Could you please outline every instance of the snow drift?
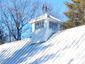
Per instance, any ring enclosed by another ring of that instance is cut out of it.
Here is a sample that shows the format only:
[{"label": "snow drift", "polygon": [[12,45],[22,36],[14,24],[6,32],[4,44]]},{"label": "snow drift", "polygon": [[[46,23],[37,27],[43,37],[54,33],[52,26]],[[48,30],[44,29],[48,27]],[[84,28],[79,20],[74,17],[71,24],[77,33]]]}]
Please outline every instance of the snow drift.
[{"label": "snow drift", "polygon": [[43,43],[35,43],[31,44],[30,41],[30,39],[24,41],[23,39],[23,41],[15,42],[7,44],[1,45],[0,48],[0,63],[3,64],[85,64],[85,26],[78,26],[80,27],[71,28],[73,29],[68,29],[64,31],[54,34],[49,40]]}]

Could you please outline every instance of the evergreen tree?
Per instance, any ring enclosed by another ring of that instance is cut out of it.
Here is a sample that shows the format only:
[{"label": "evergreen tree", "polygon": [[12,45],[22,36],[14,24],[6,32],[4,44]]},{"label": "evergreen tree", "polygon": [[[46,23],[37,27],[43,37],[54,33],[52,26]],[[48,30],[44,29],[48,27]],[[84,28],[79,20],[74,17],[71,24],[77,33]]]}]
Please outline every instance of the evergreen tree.
[{"label": "evergreen tree", "polygon": [[[68,22],[64,23],[64,25],[65,28],[70,28],[81,25],[85,24],[84,15],[84,10],[82,10],[81,5],[81,1],[84,1],[82,0],[72,0],[71,4],[70,2],[66,2],[65,4],[68,8],[68,10],[69,11],[65,12],[65,15],[70,19],[68,20],[66,21]],[[83,4],[84,4],[84,3],[83,2]]]}]

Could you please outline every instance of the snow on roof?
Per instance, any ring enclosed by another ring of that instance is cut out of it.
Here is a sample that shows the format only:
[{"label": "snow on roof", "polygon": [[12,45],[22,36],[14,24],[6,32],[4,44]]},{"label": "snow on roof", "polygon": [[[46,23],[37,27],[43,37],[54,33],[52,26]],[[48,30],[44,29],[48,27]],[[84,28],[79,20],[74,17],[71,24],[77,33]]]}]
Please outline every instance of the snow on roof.
[{"label": "snow on roof", "polygon": [[50,15],[46,14],[43,15],[42,15],[34,19],[30,19],[32,20],[28,23],[33,23],[41,21],[40,20],[47,19],[50,20],[48,19],[55,20],[57,23],[59,21],[60,22],[62,21]]},{"label": "snow on roof", "polygon": [[[83,26],[81,26],[70,29],[65,30],[61,32],[54,34],[49,40],[44,43],[31,44],[27,44],[27,41],[23,41],[22,40],[23,44],[20,44],[16,42],[15,43],[5,44],[0,46],[0,63],[3,64],[84,64],[85,62],[85,25]],[[29,43],[29,40],[28,41]]]},{"label": "snow on roof", "polygon": [[0,64],[2,64],[1,61],[2,63],[3,57],[6,57],[3,59],[8,58],[12,56],[12,55],[15,51],[20,49],[24,46],[30,43],[32,41],[29,39],[26,39],[22,40],[9,43],[7,43],[0,45]]}]

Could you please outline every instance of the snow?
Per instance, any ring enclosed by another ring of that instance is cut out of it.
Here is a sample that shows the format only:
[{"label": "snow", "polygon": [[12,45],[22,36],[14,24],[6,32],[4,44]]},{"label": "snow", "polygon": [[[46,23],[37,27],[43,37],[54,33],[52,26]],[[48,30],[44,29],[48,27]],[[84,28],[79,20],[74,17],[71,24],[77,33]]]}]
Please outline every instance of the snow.
[{"label": "snow", "polygon": [[59,32],[55,34],[47,41],[43,43],[32,43],[32,44],[30,43],[31,41],[32,40],[28,39],[16,42],[9,43],[1,45],[0,46],[0,63],[3,64],[85,64],[85,26],[81,26],[77,27],[74,28],[70,29],[69,29]]},{"label": "snow", "polygon": [[11,57],[12,55],[15,51],[20,49],[24,46],[30,43],[32,41],[29,39],[23,39],[25,40],[17,41],[13,42],[4,44],[2,45],[0,45],[0,63],[4,62],[2,61],[5,60],[7,58]]}]

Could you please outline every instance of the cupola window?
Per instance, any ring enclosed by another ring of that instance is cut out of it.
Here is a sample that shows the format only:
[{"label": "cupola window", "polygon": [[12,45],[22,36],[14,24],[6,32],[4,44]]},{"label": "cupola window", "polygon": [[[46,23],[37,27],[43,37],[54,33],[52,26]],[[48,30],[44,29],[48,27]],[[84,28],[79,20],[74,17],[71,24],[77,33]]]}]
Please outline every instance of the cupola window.
[{"label": "cupola window", "polygon": [[45,28],[44,27],[44,22],[42,21],[38,21],[40,22],[36,22],[35,25],[35,29]]}]

